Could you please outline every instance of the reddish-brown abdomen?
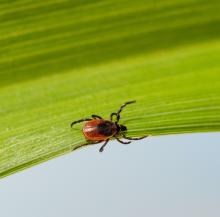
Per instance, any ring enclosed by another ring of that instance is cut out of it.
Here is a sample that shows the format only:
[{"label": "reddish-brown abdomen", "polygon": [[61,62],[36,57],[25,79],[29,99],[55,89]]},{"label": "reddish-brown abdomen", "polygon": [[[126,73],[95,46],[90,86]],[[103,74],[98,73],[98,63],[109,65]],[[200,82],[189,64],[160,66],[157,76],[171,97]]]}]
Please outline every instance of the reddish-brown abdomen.
[{"label": "reddish-brown abdomen", "polygon": [[100,119],[93,119],[93,120],[86,122],[85,123],[83,129],[83,133],[86,139],[92,141],[100,141],[105,140],[111,137],[116,134],[117,130],[117,127],[114,122],[104,120]]}]

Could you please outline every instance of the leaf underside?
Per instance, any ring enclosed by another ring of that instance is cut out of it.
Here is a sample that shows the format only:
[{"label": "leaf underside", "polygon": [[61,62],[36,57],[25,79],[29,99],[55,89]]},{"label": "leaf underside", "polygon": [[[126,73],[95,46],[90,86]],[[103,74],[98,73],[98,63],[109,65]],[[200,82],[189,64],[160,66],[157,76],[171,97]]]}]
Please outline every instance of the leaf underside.
[{"label": "leaf underside", "polygon": [[220,131],[220,64],[219,60],[220,52],[220,4],[218,0],[169,0],[165,1],[121,0],[55,0],[38,1],[24,0],[11,1],[5,0],[0,5],[0,114],[1,118],[0,131],[0,178],[28,167],[69,152],[85,142],[80,124],[71,129],[69,124],[74,120],[90,117],[92,113],[100,115],[108,119],[111,112],[116,112],[122,103],[131,100],[137,100],[136,104],[129,105],[122,114],[122,124],[128,126],[128,136],[140,136],[148,134],[154,136],[181,133]]}]

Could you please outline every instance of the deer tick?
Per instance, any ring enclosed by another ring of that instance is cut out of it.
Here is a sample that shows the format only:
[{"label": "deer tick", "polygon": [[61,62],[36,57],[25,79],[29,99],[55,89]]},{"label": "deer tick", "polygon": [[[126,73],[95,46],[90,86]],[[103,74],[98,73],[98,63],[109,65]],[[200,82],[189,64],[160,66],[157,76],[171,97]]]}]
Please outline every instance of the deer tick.
[{"label": "deer tick", "polygon": [[[119,142],[123,144],[128,144],[132,142],[130,141],[124,141],[120,140],[120,136],[121,137],[127,140],[140,140],[147,137],[148,136],[138,137],[134,138],[126,136],[127,128],[126,126],[119,124],[120,119],[120,115],[122,111],[126,105],[131,104],[137,102],[135,101],[131,101],[124,103],[117,112],[113,112],[110,116],[110,120],[106,120],[101,117],[97,115],[92,115],[91,117],[93,118],[87,118],[78,120],[71,123],[71,127],[76,124],[81,122],[85,122],[82,131],[87,141],[87,143],[79,146],[80,147],[87,145],[96,144],[103,142],[105,142],[104,143],[99,150],[101,153],[104,149],[104,148],[107,144],[111,138],[114,138]],[[112,121],[114,116],[115,116],[116,121]]]}]

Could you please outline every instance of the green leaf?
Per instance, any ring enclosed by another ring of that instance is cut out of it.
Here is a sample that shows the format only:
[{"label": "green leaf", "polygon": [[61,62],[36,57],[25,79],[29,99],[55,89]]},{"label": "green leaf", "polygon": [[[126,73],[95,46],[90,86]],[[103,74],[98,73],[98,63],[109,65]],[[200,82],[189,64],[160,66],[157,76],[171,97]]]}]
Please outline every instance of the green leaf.
[{"label": "green leaf", "polygon": [[0,3],[0,127],[0,178],[28,167],[69,152],[85,142],[80,124],[71,129],[69,124],[75,120],[88,117],[92,114],[97,114],[109,119],[109,113],[117,111],[120,105],[126,101],[137,100],[136,104],[129,105],[122,114],[122,123],[128,126],[128,136],[156,135],[182,133],[220,131],[220,20],[220,4],[218,0],[167,0],[149,1],[139,0],[108,0],[104,1],[92,0],[51,0],[41,1],[19,0],[12,1],[6,0]]}]

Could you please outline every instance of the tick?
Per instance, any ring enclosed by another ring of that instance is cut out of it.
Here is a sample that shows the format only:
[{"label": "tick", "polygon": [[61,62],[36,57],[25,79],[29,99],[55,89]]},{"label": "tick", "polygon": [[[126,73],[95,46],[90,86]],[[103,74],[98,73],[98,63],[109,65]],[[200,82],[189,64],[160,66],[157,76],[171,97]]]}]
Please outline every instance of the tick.
[{"label": "tick", "polygon": [[[87,143],[80,146],[79,147],[85,146],[86,145],[97,144],[103,142],[105,142],[104,143],[99,150],[99,152],[102,152],[107,144],[111,138],[114,138],[119,142],[123,144],[128,144],[132,142],[130,141],[124,141],[120,140],[121,137],[127,140],[140,140],[147,137],[147,136],[132,138],[134,137],[128,137],[126,136],[127,128],[126,126],[119,124],[120,119],[122,110],[128,105],[137,102],[135,101],[128,101],[123,104],[117,112],[113,112],[110,116],[110,120],[106,120],[101,117],[97,115],[92,115],[91,117],[93,118],[87,118],[78,120],[71,123],[71,127],[76,124],[78,123],[85,122],[82,129],[83,134],[87,141]],[[116,121],[112,121],[114,116],[115,116]]]}]

